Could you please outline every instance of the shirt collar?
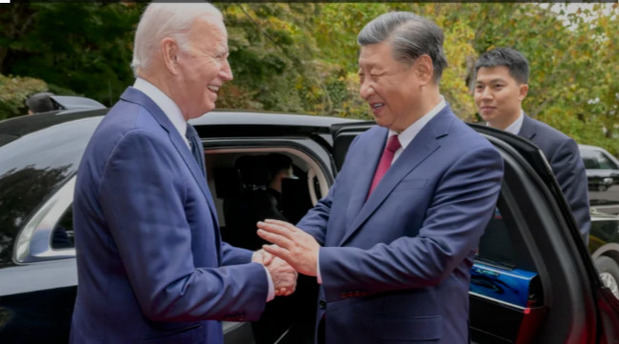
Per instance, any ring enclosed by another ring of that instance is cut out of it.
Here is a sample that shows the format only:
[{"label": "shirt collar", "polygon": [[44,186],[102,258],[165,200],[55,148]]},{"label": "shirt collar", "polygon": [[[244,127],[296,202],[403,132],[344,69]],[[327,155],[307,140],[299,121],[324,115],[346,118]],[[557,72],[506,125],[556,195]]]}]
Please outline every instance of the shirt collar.
[{"label": "shirt collar", "polygon": [[[399,134],[398,138],[402,147],[397,151],[403,151],[408,145],[431,119],[435,117],[446,105],[446,101],[442,95],[440,102],[432,109],[427,113],[420,118]],[[388,137],[398,134],[398,133],[390,129],[389,132]]]},{"label": "shirt collar", "polygon": [[512,134],[517,135],[520,131],[522,127],[524,115],[524,113],[522,109],[519,117],[504,130]]},{"label": "shirt collar", "polygon": [[133,86],[133,87],[147,95],[164,113],[171,122],[178,132],[189,146],[189,142],[186,137],[187,122],[183,116],[180,109],[173,100],[151,83],[141,78],[137,78]]}]

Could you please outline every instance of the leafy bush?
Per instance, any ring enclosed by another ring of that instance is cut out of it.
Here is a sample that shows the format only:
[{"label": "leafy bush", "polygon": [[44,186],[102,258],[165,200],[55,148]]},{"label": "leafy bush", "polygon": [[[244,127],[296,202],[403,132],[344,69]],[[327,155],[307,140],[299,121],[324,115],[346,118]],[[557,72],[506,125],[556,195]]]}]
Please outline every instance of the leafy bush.
[{"label": "leafy bush", "polygon": [[25,105],[25,101],[29,95],[38,92],[47,91],[49,86],[43,81],[35,78],[27,77],[8,77],[0,74],[0,120],[20,115],[27,113],[27,108]]}]

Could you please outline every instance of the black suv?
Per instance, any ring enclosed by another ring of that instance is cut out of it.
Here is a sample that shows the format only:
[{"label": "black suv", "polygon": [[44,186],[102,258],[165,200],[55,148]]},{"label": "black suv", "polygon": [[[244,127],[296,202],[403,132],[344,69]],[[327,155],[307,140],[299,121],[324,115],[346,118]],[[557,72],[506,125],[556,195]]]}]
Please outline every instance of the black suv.
[{"label": "black suv", "polygon": [[[478,343],[616,343],[619,339],[619,302],[601,282],[591,257],[580,236],[566,202],[544,158],[538,149],[521,138],[485,127],[471,125],[494,144],[505,161],[505,178],[495,214],[480,243],[479,253],[472,271],[470,294],[470,325],[472,341]],[[76,170],[88,140],[107,110],[62,110],[58,112],[20,117],[0,122],[0,343],[67,343],[77,282],[73,236],[73,229],[71,208]],[[353,138],[374,123],[340,118],[298,115],[216,111],[191,121],[200,135],[206,155],[208,182],[217,206],[223,238],[236,245],[250,245],[256,230],[237,221],[254,205],[258,195],[266,186],[261,160],[271,153],[281,153],[292,160],[294,178],[286,179],[282,187],[281,212],[290,221],[295,222],[328,191]],[[301,277],[296,295],[272,301],[267,308],[264,321],[254,323],[224,323],[225,343],[277,342],[282,343],[312,343],[316,280]],[[276,327],[270,319],[286,319],[285,326]],[[617,235],[601,239],[619,242]]]}]

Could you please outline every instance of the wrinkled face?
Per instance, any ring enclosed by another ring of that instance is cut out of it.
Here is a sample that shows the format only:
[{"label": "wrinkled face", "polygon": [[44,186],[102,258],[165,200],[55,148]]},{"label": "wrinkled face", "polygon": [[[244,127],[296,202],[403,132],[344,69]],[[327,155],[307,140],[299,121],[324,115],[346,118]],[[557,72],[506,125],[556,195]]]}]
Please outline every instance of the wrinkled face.
[{"label": "wrinkled face", "polygon": [[360,95],[368,103],[378,125],[401,132],[416,120],[415,116],[419,105],[419,93],[416,89],[419,85],[414,69],[414,64],[410,65],[398,61],[393,58],[391,43],[387,42],[376,43],[361,47],[359,58]]},{"label": "wrinkled face", "polygon": [[526,96],[528,89],[528,85],[518,83],[509,73],[508,67],[504,66],[497,66],[495,67],[481,67],[477,72],[474,94],[474,99],[480,116],[493,127],[501,129],[505,129],[519,117],[521,110],[521,102]]},{"label": "wrinkled face", "polygon": [[219,18],[212,17],[210,18],[198,18],[193,24],[188,35],[188,42],[181,49],[178,54],[178,72],[176,79],[175,101],[179,106],[186,119],[197,117],[214,109],[220,87],[227,81],[232,80],[233,76],[227,59],[228,55],[227,34],[224,24]]}]

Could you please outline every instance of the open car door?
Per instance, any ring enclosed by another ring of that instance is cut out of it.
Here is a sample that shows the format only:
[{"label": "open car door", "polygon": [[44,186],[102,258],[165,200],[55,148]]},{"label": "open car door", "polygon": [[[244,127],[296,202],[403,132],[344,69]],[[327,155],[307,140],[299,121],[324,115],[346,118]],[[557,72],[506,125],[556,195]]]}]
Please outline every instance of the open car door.
[{"label": "open car door", "polygon": [[[542,152],[529,141],[499,130],[472,124],[472,128],[488,139],[500,153],[504,160],[505,172],[503,183],[495,214],[480,242],[478,253],[471,271],[470,298],[470,336],[473,343],[616,343],[619,339],[619,303],[609,290],[602,285],[587,249],[581,238],[567,203]],[[372,126],[373,122],[344,123],[332,127],[334,164],[337,172],[341,167],[348,148],[356,136]]]}]

